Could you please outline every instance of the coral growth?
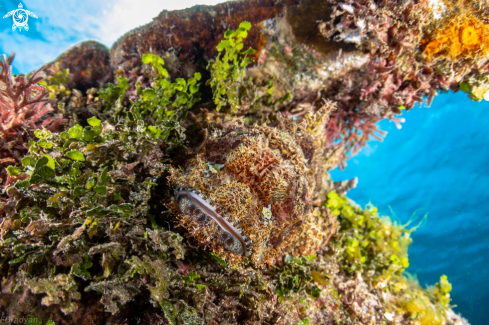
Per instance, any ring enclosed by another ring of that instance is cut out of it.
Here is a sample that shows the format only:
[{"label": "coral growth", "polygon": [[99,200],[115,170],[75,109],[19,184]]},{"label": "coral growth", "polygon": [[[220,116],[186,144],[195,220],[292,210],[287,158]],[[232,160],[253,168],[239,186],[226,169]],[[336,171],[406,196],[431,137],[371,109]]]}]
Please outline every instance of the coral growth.
[{"label": "coral growth", "polygon": [[468,58],[485,57],[489,52],[489,25],[483,22],[478,18],[469,14],[465,14],[466,10],[462,9],[464,13],[459,13],[454,17],[448,17],[444,19],[446,22],[432,32],[424,49],[425,52],[428,57],[445,57],[450,60],[454,60]]}]

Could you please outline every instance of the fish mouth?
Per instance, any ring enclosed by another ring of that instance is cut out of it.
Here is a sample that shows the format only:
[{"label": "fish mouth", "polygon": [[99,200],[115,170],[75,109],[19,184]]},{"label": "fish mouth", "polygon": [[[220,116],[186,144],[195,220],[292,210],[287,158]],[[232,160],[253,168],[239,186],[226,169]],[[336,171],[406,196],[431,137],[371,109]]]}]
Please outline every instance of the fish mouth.
[{"label": "fish mouth", "polygon": [[189,189],[180,188],[175,190],[175,198],[178,203],[181,212],[185,214],[203,221],[207,218],[213,220],[219,227],[221,231],[221,235],[218,239],[223,247],[227,250],[239,255],[246,256],[246,246],[245,241],[239,230],[235,228],[232,224],[223,217],[203,198],[197,193]]}]

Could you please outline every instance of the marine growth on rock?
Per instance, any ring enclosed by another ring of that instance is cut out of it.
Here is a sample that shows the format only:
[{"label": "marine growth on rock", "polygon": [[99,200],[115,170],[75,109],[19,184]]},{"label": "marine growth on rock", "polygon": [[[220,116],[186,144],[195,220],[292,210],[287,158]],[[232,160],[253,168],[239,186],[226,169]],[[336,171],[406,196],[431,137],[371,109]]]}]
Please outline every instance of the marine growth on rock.
[{"label": "marine growth on rock", "polygon": [[93,40],[74,47],[44,68],[28,76],[13,76],[10,67],[13,57],[0,61],[0,163],[3,168],[0,174],[0,313],[9,317],[31,317],[33,323],[77,324],[348,324],[463,325],[468,323],[453,311],[450,302],[451,285],[445,275],[436,286],[425,289],[403,272],[409,266],[408,249],[413,229],[382,216],[371,203],[362,209],[344,195],[357,184],[357,178],[334,183],[328,171],[344,166],[349,154],[355,154],[372,138],[382,139],[385,135],[375,123],[386,117],[400,126],[402,113],[423,102],[431,103],[439,91],[462,90],[477,101],[489,94],[487,10],[468,1],[306,0],[244,0],[161,13],[151,22],[122,36],[109,51]]}]

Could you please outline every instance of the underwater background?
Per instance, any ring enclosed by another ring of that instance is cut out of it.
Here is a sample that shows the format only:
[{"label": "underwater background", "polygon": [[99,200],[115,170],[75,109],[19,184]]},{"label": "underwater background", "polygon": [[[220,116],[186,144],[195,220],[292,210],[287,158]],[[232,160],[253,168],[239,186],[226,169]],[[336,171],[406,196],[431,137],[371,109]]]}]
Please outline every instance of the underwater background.
[{"label": "underwater background", "polygon": [[[431,107],[415,107],[401,116],[407,119],[399,131],[393,122],[385,121],[380,122],[380,129],[388,132],[384,142],[372,141],[356,156],[349,160],[345,171],[336,170],[331,173],[336,181],[356,177],[360,179],[356,189],[350,191],[348,196],[362,206],[370,201],[377,206],[382,214],[396,216],[400,223],[407,223],[414,214],[419,218],[428,213],[427,221],[412,235],[413,243],[409,248],[410,266],[408,271],[417,277],[422,285],[433,284],[438,281],[441,274],[446,274],[453,287],[451,303],[458,306],[455,310],[475,325],[486,325],[489,312],[489,187],[489,102],[472,102],[464,93],[438,95]],[[8,54],[15,51],[14,73],[27,73],[43,64],[53,60],[71,46],[88,39],[94,39],[110,47],[116,39],[135,27],[147,23],[163,9],[174,10],[205,3],[202,1],[179,1],[177,5],[169,1],[108,1],[101,5],[96,1],[89,0],[82,3],[75,1],[23,1],[24,8],[35,13],[39,19],[29,18],[30,31],[12,32],[12,18],[0,20],[0,52]],[[0,16],[18,7],[18,1],[0,1]],[[210,5],[223,1],[204,1]]]},{"label": "underwater background", "polygon": [[380,121],[380,129],[389,132],[383,142],[372,141],[356,156],[349,160],[345,171],[334,170],[331,175],[336,180],[359,177],[358,187],[348,192],[348,196],[362,206],[370,201],[378,207],[381,214],[395,216],[405,224],[415,212],[418,217],[428,214],[425,224],[412,234],[413,242],[409,248],[410,266],[407,271],[416,276],[423,286],[435,283],[441,274],[446,274],[453,287],[451,303],[458,306],[454,310],[464,316],[471,324],[488,325],[489,305],[489,195],[488,189],[489,183],[489,103],[484,101],[479,103],[471,101],[464,92],[439,94],[430,107],[416,107],[402,115],[407,119],[399,131],[391,121]]}]

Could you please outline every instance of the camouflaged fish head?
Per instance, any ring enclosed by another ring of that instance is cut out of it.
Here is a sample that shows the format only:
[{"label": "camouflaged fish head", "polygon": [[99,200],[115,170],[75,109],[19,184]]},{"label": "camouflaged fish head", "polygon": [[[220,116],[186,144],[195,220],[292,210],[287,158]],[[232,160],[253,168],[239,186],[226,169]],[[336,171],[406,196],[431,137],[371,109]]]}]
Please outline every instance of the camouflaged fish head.
[{"label": "camouflaged fish head", "polygon": [[187,161],[184,169],[176,172],[169,178],[174,187],[174,196],[179,224],[185,228],[189,236],[200,246],[209,248],[227,259],[236,261],[248,258],[257,266],[272,264],[285,248],[293,244],[303,231],[303,225],[326,172],[324,157],[324,128],[329,115],[336,106],[329,101],[315,113],[306,114],[300,121],[291,121],[281,118],[276,126],[256,126],[248,127],[236,125],[223,127],[212,132],[195,157]]}]

